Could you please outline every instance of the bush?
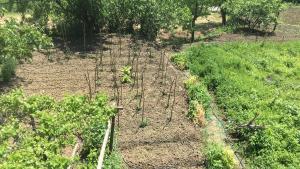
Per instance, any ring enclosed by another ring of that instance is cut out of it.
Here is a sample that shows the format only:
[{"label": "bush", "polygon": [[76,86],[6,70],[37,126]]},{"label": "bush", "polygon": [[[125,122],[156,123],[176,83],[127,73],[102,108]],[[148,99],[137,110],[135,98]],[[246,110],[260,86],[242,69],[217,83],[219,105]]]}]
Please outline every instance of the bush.
[{"label": "bush", "polygon": [[205,151],[206,160],[206,164],[208,169],[231,169],[235,168],[236,164],[236,161],[234,157],[234,152],[229,148],[216,143],[211,143],[213,144],[208,145]]},{"label": "bush", "polygon": [[274,25],[274,29],[272,30],[275,30],[278,23],[278,21],[279,15],[283,8],[283,4],[282,0],[250,0],[252,1],[246,0],[229,0],[231,1],[227,1],[225,5],[228,13],[231,17],[232,22],[235,24],[239,24],[247,27],[250,29],[260,29],[265,31],[269,29],[270,26]]},{"label": "bush", "polygon": [[4,61],[2,66],[1,69],[2,80],[5,82],[9,82],[11,79],[15,74],[16,66],[17,62],[16,61],[14,58],[9,58]]},{"label": "bush", "polygon": [[[46,50],[52,47],[52,40],[40,31],[37,27],[30,25],[25,24],[21,24],[14,20],[9,20],[11,21],[6,21],[6,23],[2,26],[0,26],[0,46],[1,44],[0,53],[0,60],[1,58],[2,60],[4,56],[11,57],[12,57],[19,61],[22,60],[27,60],[31,58],[32,56],[32,52],[35,50],[46,49]],[[0,61],[1,64],[1,60]]]}]

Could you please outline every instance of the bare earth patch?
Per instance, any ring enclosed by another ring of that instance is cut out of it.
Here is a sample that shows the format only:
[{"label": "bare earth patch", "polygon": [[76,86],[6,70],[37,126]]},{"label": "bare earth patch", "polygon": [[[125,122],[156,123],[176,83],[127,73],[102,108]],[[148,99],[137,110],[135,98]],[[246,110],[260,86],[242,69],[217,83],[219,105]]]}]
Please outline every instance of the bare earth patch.
[{"label": "bare earth patch", "polygon": [[[175,69],[171,63],[168,64],[166,83],[162,83],[161,75],[159,77],[159,67],[161,52],[153,47],[144,44],[141,51],[141,55],[139,59],[139,93],[141,90],[141,70],[145,69],[144,79],[145,93],[145,112],[146,126],[140,129],[141,121],[141,111],[137,109],[139,100],[136,96],[137,86],[133,86],[129,84],[124,84],[122,88],[122,97],[121,102],[124,110],[120,111],[118,137],[118,147],[124,162],[124,168],[147,169],[172,168],[188,168],[190,169],[203,168],[203,161],[201,151],[202,142],[201,137],[201,129],[193,124],[185,115],[188,109],[187,98],[183,83],[185,77],[183,73]],[[111,98],[114,94],[113,83],[113,74],[111,70],[109,50],[105,50],[103,60],[103,71],[99,71],[98,84],[94,88],[96,62],[94,58],[100,55],[92,54],[88,54],[88,57],[83,58],[78,55],[72,55],[70,59],[66,59],[60,51],[53,56],[53,62],[49,62],[46,56],[38,53],[34,55],[32,63],[28,63],[20,65],[17,71],[17,76],[20,81],[18,85],[29,95],[38,94],[45,94],[50,95],[58,99],[62,98],[66,94],[72,94],[77,93],[84,94],[88,94],[88,86],[84,76],[88,71],[92,84],[92,90],[108,93]],[[121,58],[119,55],[119,50],[118,38],[114,37],[111,46],[107,38],[104,48],[112,48],[112,55],[116,57],[117,76],[120,85],[121,68],[127,64],[129,52],[129,38],[122,38]],[[168,95],[162,93],[168,93],[172,81],[177,75],[177,84],[172,122],[168,123],[168,118],[170,117],[171,107],[166,108]],[[149,49],[151,48],[152,57],[149,57]],[[172,53],[167,51],[166,55],[167,57]]]}]

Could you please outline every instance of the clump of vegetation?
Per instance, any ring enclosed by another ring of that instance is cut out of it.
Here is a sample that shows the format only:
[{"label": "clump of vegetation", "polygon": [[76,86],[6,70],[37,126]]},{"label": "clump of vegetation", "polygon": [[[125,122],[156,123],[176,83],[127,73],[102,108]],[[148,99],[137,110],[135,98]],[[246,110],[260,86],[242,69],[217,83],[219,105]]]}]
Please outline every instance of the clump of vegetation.
[{"label": "clump of vegetation", "polygon": [[131,84],[132,82],[132,76],[131,78],[132,74],[131,70],[132,72],[132,67],[130,66],[124,66],[121,70],[122,74],[122,78],[121,82],[123,83],[127,83]]},{"label": "clump of vegetation", "polygon": [[209,100],[204,91],[208,88],[214,92],[218,106],[226,117],[226,123],[228,131],[232,136],[239,140],[235,143],[242,151],[248,165],[254,168],[297,168],[300,163],[298,150],[300,146],[299,141],[299,122],[300,114],[299,89],[298,85],[300,73],[300,54],[299,41],[291,41],[282,43],[262,42],[258,43],[248,42],[234,42],[222,44],[203,44],[191,48],[184,52],[190,72],[201,79],[202,85],[195,83],[194,77],[188,81],[188,87],[189,100],[204,100],[202,103],[205,109]]},{"label": "clump of vegetation", "polygon": [[186,87],[189,99],[189,110],[187,116],[195,122],[201,125],[205,125],[205,118],[209,118],[210,117],[211,105],[211,98],[206,86],[202,84],[196,76],[190,76],[185,82],[185,87]]},{"label": "clump of vegetation", "polygon": [[177,53],[179,54],[176,54],[171,57],[171,61],[175,63],[177,67],[181,70],[186,70],[187,68],[187,57],[186,59],[185,54],[181,53]]},{"label": "clump of vegetation", "polygon": [[9,82],[11,79],[15,74],[16,67],[17,63],[15,59],[13,58],[7,58],[3,63],[2,67],[1,68],[1,76],[3,81],[5,82]]},{"label": "clump of vegetation", "polygon": [[206,161],[206,165],[208,169],[233,169],[237,167],[236,161],[234,157],[235,156],[233,151],[228,147],[221,145],[217,143],[209,143],[205,150]]},{"label": "clump of vegetation", "polygon": [[53,46],[51,38],[47,37],[46,35],[39,31],[39,29],[33,26],[25,24],[21,24],[14,20],[10,20],[5,22],[6,23],[0,26],[0,65],[2,65],[1,73],[2,71],[2,77],[4,81],[9,81],[14,74],[17,63],[30,60],[32,56],[32,52],[36,50],[41,50],[45,49],[47,50]]},{"label": "clump of vegetation", "polygon": [[140,124],[139,126],[140,128],[144,128],[148,126],[149,124],[149,120],[147,118],[143,118],[143,119]]},{"label": "clump of vegetation", "polygon": [[[21,90],[15,90],[7,94],[0,96],[0,115],[1,119],[0,136],[1,141],[0,150],[0,168],[26,168],[34,166],[37,168],[66,168],[71,164],[76,168],[86,167],[91,168],[95,168],[103,139],[108,120],[117,112],[108,105],[108,98],[103,95],[97,95],[94,100],[90,101],[87,97],[81,96],[69,96],[58,102],[51,98],[46,96],[35,96],[26,98]],[[78,139],[82,140],[82,146],[79,152],[73,160],[65,152],[66,148],[71,147],[73,148]],[[106,161],[107,165],[115,165]],[[114,168],[114,166],[106,166],[109,168]]]}]

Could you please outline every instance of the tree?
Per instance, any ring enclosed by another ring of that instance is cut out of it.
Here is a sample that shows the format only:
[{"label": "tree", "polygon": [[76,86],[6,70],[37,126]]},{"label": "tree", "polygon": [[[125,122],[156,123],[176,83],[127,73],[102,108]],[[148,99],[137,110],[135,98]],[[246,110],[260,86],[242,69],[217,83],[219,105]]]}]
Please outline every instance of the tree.
[{"label": "tree", "polygon": [[126,31],[132,33],[134,32],[133,26],[141,27],[138,31],[141,36],[149,40],[155,40],[160,30],[163,29],[170,30],[181,24],[187,20],[190,15],[189,13],[189,9],[183,4],[181,0],[108,0],[104,2],[106,11],[105,14],[108,26],[110,30],[121,31]]},{"label": "tree", "polygon": [[227,13],[226,9],[225,4],[227,0],[214,0],[213,5],[220,8],[220,12],[222,19],[222,25],[226,25],[227,19]]},{"label": "tree", "polygon": [[205,16],[209,14],[209,8],[212,4],[212,1],[210,0],[188,0],[184,1],[189,8],[192,14],[192,17],[190,21],[190,24],[187,24],[188,29],[190,29],[191,33],[191,42],[194,42],[195,38],[195,30],[196,22],[197,18],[201,16]]}]

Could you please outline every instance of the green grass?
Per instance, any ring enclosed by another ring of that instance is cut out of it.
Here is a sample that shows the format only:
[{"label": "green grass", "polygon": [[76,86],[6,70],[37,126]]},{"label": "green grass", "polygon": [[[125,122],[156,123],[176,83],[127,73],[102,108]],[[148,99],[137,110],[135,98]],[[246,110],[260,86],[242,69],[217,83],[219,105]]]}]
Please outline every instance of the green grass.
[{"label": "green grass", "polygon": [[[223,114],[226,118],[227,130],[232,136],[238,139],[236,146],[246,159],[246,163],[249,168],[296,168],[300,166],[300,41],[294,41],[290,42],[280,42],[276,43],[268,42],[261,42],[257,43],[251,42],[237,42],[221,44],[210,44],[206,45],[202,44],[191,48],[176,57],[186,57],[174,59],[177,60],[186,60],[186,66],[193,75],[197,75],[201,80],[216,96],[217,103]],[[240,127],[247,124],[254,118],[256,114],[259,114],[258,118],[253,122],[254,128]]]}]

